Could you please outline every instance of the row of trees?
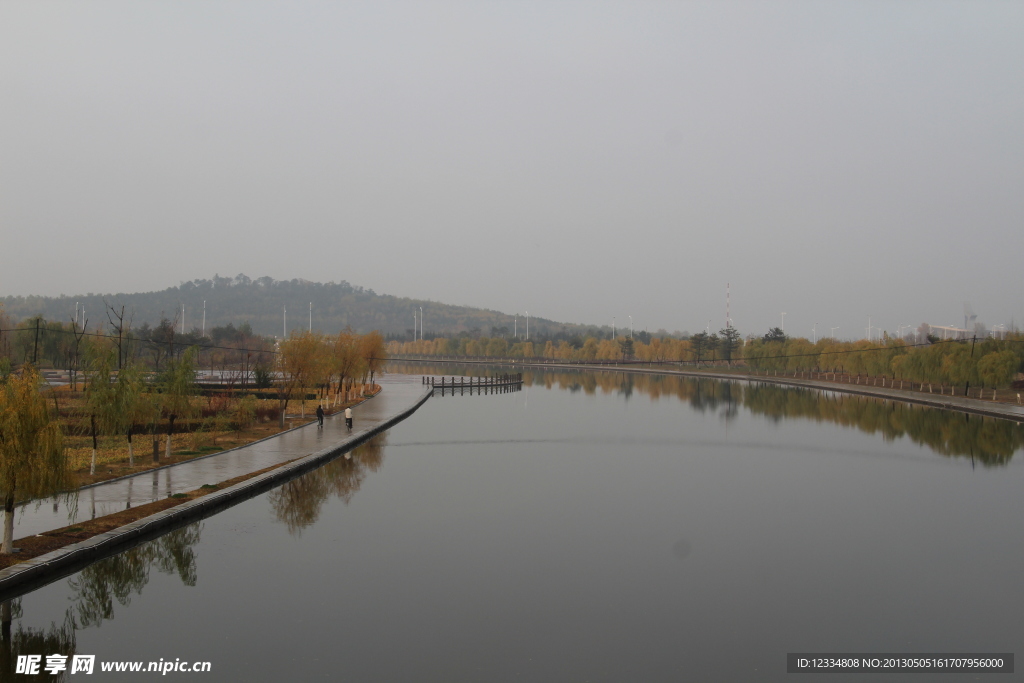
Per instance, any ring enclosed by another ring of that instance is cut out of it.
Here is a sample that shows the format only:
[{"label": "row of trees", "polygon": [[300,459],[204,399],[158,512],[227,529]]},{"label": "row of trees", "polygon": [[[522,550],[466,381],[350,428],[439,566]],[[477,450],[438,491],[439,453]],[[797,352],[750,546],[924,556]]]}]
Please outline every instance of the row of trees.
[{"label": "row of trees", "polygon": [[[170,457],[176,424],[189,425],[201,411],[197,373],[199,350],[194,346],[165,358],[158,371],[152,371],[134,354],[125,354],[116,337],[95,337],[84,352],[81,393],[73,410],[66,404],[62,414],[56,414],[57,393],[42,390],[45,385],[35,364],[29,362],[12,371],[9,361],[0,374],[0,494],[4,498],[5,516],[4,544],[0,552],[10,552],[15,504],[22,500],[50,495],[71,486],[70,466],[65,446],[68,435],[85,429],[92,442],[89,473],[96,474],[98,436],[122,435],[127,439],[129,468],[135,465],[133,435],[146,430],[153,435],[155,455],[158,434],[166,432],[166,457]],[[381,334],[359,335],[347,330],[335,335],[301,332],[282,342],[276,352],[268,352],[275,362],[265,374],[269,390],[236,392],[235,400],[219,402],[225,414],[218,416],[217,424],[233,423],[236,429],[244,429],[254,422],[260,398],[278,401],[281,427],[289,402],[301,397],[304,411],[306,395],[314,390],[323,403],[340,404],[352,398],[358,384],[372,383],[387,359]],[[53,393],[53,405],[47,398]]]},{"label": "row of trees", "polygon": [[361,384],[373,384],[376,374],[381,371],[387,359],[387,353],[383,337],[376,331],[363,335],[347,330],[335,335],[329,335],[313,332],[294,333],[280,345],[280,370],[281,382],[279,396],[281,403],[281,426],[288,401],[298,392],[305,393],[312,389],[331,405],[337,405],[352,391],[357,381]]},{"label": "row of trees", "polygon": [[636,339],[630,336],[620,336],[613,339],[595,335],[576,336],[559,339],[549,339],[537,344],[531,341],[510,341],[503,337],[446,337],[408,342],[390,341],[387,346],[389,353],[397,355],[440,355],[499,358],[539,358],[574,361],[606,361],[639,360],[652,362],[673,361],[688,361],[731,360],[742,345],[741,335],[733,327],[727,327],[718,334],[702,333],[683,339],[667,336],[655,338],[646,333],[638,335]]},{"label": "row of trees", "polygon": [[933,343],[921,346],[909,344],[903,339],[890,338],[881,343],[864,340],[848,342],[823,339],[814,343],[804,338],[788,338],[777,327],[761,338],[743,340],[735,328],[727,327],[716,333],[701,332],[683,340],[671,337],[652,338],[648,341],[623,337],[614,340],[592,337],[534,345],[531,341],[510,344],[503,338],[441,338],[411,342],[389,342],[388,351],[393,355],[422,355],[561,360],[575,362],[600,362],[637,361],[654,363],[737,364],[755,370],[799,371],[814,370],[834,370],[852,374],[883,375],[911,381],[964,385],[1006,386],[1024,367],[1024,335],[1010,334],[1006,338]]},{"label": "row of trees", "polygon": [[116,349],[114,368],[119,370],[131,362],[150,369],[160,370],[167,361],[180,357],[188,348],[197,347],[197,366],[205,368],[241,367],[248,369],[272,364],[275,340],[255,334],[247,323],[237,328],[231,324],[213,328],[204,336],[198,328],[182,334],[175,321],[164,318],[155,328],[145,324],[135,328],[123,309],[110,308],[106,311],[107,319],[101,324],[89,326],[89,320],[64,322],[47,320],[39,316],[23,320],[15,326],[0,316],[0,359],[6,359],[9,365],[31,363],[66,370],[71,374],[73,384],[77,382],[77,374],[87,369],[88,362],[103,350]]},{"label": "row of trees", "polygon": [[744,362],[754,370],[799,371],[836,371],[854,375],[883,376],[915,382],[968,386],[1000,387],[1008,385],[1024,367],[1024,336],[1009,334],[1006,340],[988,338],[983,340],[943,341],[922,345],[912,345],[901,339],[890,338],[881,343],[868,341],[842,342],[824,339],[814,343],[802,338],[752,341],[743,350]]}]

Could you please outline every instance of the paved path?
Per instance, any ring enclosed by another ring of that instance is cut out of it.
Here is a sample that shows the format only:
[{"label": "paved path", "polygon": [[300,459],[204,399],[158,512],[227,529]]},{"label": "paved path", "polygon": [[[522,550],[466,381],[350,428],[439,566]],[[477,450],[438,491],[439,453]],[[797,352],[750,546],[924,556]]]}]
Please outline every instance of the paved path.
[{"label": "paved path", "polygon": [[214,484],[314,453],[334,444],[357,439],[364,433],[407,409],[418,401],[428,389],[422,385],[420,376],[390,374],[378,381],[383,390],[376,396],[353,408],[354,426],[351,432],[346,428],[343,413],[327,417],[322,430],[313,422],[258,442],[201,458],[94,485],[80,490],[76,514],[65,504],[51,501],[31,502],[18,510],[15,526],[15,539],[66,526],[75,522],[103,516],[165,498],[172,494],[194,490],[205,484]]}]

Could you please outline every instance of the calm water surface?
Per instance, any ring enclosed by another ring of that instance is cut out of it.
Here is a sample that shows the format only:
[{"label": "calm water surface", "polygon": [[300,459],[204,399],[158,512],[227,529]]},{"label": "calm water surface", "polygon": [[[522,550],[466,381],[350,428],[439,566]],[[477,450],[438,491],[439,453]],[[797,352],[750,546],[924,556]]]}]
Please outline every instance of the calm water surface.
[{"label": "calm water surface", "polygon": [[[1014,652],[1024,638],[1023,433],[1017,424],[874,401],[756,385],[602,374],[528,376],[531,386],[516,394],[433,398],[409,419],[350,456],[216,516],[105,561],[24,597],[14,605],[13,653],[94,653],[98,660],[208,660],[211,675],[167,674],[216,681],[346,680],[359,681],[784,681],[787,651]],[[872,681],[923,677],[870,675]],[[942,681],[976,680],[970,676],[942,675]]]}]

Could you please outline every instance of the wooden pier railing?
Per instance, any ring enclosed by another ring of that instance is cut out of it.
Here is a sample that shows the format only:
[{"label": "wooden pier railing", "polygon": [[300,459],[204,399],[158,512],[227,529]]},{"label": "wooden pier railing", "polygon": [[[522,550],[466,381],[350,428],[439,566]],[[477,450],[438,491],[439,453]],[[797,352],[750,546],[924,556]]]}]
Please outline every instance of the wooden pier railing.
[{"label": "wooden pier railing", "polygon": [[422,383],[433,387],[435,391],[440,390],[443,397],[449,391],[453,396],[457,390],[462,396],[468,391],[471,396],[475,393],[480,394],[503,393],[520,390],[522,386],[522,373],[511,373],[488,377],[443,377],[439,378],[423,376]]}]

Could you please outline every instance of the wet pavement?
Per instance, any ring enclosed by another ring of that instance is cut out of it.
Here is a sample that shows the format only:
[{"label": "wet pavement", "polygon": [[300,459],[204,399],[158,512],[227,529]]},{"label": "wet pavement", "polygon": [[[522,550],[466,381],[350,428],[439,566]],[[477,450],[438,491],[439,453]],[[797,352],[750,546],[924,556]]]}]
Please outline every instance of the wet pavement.
[{"label": "wet pavement", "polygon": [[365,433],[415,404],[428,389],[422,385],[420,376],[393,374],[377,380],[383,389],[378,395],[353,408],[353,430],[346,429],[343,411],[327,417],[322,430],[313,422],[258,442],[201,458],[94,485],[80,490],[76,506],[50,500],[32,501],[17,511],[14,533],[16,539],[115,513],[134,506],[143,505],[175,494],[194,490],[205,484],[213,484],[302,457],[348,440],[357,440]]}]

